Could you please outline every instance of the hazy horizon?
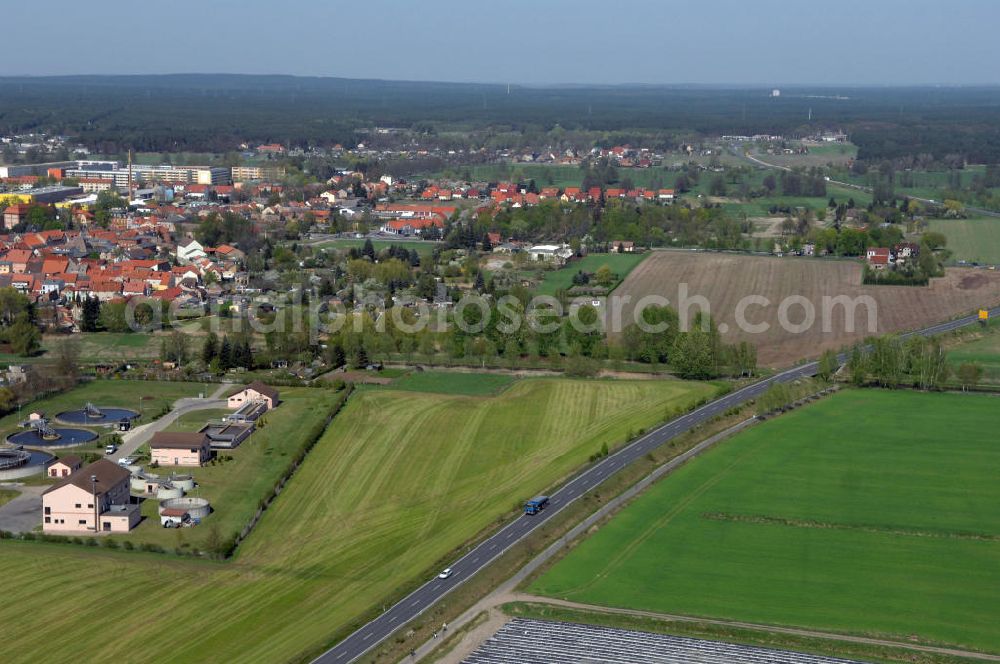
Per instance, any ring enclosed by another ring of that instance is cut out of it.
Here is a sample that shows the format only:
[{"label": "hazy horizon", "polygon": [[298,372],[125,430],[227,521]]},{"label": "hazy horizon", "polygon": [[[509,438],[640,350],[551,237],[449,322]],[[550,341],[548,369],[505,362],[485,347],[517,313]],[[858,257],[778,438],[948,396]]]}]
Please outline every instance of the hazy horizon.
[{"label": "hazy horizon", "polygon": [[[452,0],[418,4],[381,0],[347,6],[316,0],[290,0],[277,6],[262,0],[218,0],[208,7],[193,0],[178,0],[168,8],[114,0],[103,1],[101,10],[69,0],[52,0],[45,8],[60,20],[46,25],[44,42],[34,30],[7,31],[7,51],[23,55],[0,66],[3,76],[160,75],[195,72],[543,86],[648,85],[880,87],[1000,85],[1000,45],[992,38],[993,26],[1000,24],[1000,4],[984,0],[960,0],[946,5],[925,0],[887,0],[877,3],[847,0],[830,7],[780,0],[746,3],[735,0],[708,0],[693,6],[625,0],[613,6],[591,0],[552,0],[543,4],[512,0],[501,9],[474,7]],[[11,25],[29,25],[38,20],[38,8],[18,3],[4,12]]]}]

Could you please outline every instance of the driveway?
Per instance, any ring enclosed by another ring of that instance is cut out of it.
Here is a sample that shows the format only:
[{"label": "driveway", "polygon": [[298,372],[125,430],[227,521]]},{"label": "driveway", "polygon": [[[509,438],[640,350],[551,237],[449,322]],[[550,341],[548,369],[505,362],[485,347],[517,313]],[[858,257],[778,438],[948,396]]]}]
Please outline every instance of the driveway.
[{"label": "driveway", "polygon": [[194,411],[212,409],[225,408],[227,403],[221,396],[233,385],[228,383],[223,383],[209,396],[205,398],[183,398],[176,401],[171,412],[152,422],[137,427],[122,435],[122,443],[116,453],[107,457],[114,461],[132,455],[156,433],[165,429],[181,416]]},{"label": "driveway", "polygon": [[17,490],[21,494],[0,507],[0,530],[17,533],[28,532],[41,525],[42,517],[42,494],[49,486],[26,486],[15,483],[0,483],[0,488],[8,488]]}]

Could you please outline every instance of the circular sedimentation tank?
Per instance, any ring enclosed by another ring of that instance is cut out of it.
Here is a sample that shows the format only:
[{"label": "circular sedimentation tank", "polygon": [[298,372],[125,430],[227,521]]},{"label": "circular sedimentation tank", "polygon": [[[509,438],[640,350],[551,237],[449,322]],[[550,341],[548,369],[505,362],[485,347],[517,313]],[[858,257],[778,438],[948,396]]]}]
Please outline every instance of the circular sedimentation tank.
[{"label": "circular sedimentation tank", "polygon": [[83,429],[56,427],[48,429],[51,433],[36,429],[32,429],[12,434],[7,439],[9,443],[26,447],[39,448],[54,448],[71,447],[91,442],[99,438],[96,433]]},{"label": "circular sedimentation tank", "polygon": [[168,482],[165,482],[159,486],[156,492],[156,499],[160,501],[167,501],[175,499],[180,499],[184,494],[184,490]]},{"label": "circular sedimentation tank", "polygon": [[203,519],[212,511],[208,499],[192,497],[183,497],[165,500],[160,503],[159,509],[182,509],[188,512],[192,519]]},{"label": "circular sedimentation tank", "polygon": [[193,490],[195,487],[195,482],[193,476],[189,475],[175,475],[170,478],[170,483],[186,492]]},{"label": "circular sedimentation tank", "polygon": [[0,448],[0,480],[11,480],[44,473],[47,466],[55,457],[47,452],[14,448]]},{"label": "circular sedimentation tank", "polygon": [[93,407],[89,404],[82,408],[58,413],[55,417],[57,421],[69,424],[97,426],[112,426],[117,424],[122,420],[132,421],[139,416],[139,412],[128,408],[108,407]]}]

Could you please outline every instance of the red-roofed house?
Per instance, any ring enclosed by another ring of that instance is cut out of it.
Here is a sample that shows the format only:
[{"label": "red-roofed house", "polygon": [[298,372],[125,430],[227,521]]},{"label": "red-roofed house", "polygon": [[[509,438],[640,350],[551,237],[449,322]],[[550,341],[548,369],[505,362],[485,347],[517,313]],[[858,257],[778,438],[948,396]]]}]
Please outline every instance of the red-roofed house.
[{"label": "red-roofed house", "polygon": [[42,270],[42,274],[48,276],[66,272],[69,264],[69,260],[65,258],[48,258],[43,261]]},{"label": "red-roofed house", "polygon": [[885,269],[889,265],[890,257],[890,251],[888,248],[880,247],[869,247],[866,252],[866,258],[868,265],[877,270]]}]

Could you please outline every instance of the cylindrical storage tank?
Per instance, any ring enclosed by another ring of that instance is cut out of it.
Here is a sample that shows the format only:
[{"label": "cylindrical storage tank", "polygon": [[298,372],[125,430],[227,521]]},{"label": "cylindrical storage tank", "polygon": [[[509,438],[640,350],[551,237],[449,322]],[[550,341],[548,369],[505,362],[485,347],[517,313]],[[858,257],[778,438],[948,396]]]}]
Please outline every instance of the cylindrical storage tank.
[{"label": "cylindrical storage tank", "polygon": [[184,490],[169,483],[165,483],[160,485],[156,492],[156,499],[162,501],[180,498],[184,495]]},{"label": "cylindrical storage tank", "polygon": [[195,487],[195,483],[194,478],[190,475],[175,475],[170,478],[170,483],[186,492],[193,490]]},{"label": "cylindrical storage tank", "polygon": [[192,519],[202,519],[208,516],[211,511],[209,500],[202,498],[186,497],[162,501],[160,504],[160,509],[169,508],[174,508],[186,510]]}]

